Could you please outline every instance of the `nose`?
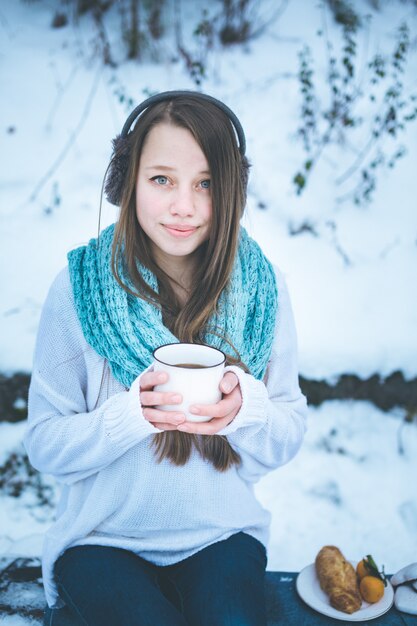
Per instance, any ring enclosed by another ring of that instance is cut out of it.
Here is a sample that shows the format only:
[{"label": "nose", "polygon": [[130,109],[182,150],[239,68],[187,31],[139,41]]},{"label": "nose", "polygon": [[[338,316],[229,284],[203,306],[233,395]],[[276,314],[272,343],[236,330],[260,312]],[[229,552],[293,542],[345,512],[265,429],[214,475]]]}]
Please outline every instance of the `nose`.
[{"label": "nose", "polygon": [[170,213],[173,215],[177,215],[181,217],[186,217],[195,215],[195,199],[194,195],[193,190],[186,186],[179,186],[175,191],[172,197],[171,196]]}]

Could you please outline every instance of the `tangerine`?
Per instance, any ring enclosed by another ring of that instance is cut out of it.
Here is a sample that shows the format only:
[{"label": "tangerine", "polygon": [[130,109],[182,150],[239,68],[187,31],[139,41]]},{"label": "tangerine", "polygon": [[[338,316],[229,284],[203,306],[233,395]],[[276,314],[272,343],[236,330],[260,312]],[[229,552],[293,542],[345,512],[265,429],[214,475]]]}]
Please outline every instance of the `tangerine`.
[{"label": "tangerine", "polygon": [[360,592],[364,600],[369,603],[376,603],[383,597],[384,593],[384,582],[380,579],[369,575],[365,575],[360,582]]},{"label": "tangerine", "polygon": [[368,576],[371,574],[364,559],[360,560],[362,561],[359,561],[356,567],[356,572],[360,581],[361,580],[366,576]]}]

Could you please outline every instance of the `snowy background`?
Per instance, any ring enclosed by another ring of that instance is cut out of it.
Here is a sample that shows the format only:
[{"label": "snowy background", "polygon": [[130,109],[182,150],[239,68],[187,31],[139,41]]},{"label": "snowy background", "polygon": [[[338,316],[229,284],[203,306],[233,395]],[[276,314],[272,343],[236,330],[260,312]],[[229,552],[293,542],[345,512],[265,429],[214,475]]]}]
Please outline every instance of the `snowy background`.
[{"label": "snowy background", "polygon": [[[325,28],[336,49],[340,44],[340,29],[319,3],[302,0],[282,2],[283,11],[258,39],[225,49],[215,45],[207,56],[202,90],[223,100],[238,114],[246,132],[251,169],[246,227],[285,274],[290,290],[298,332],[301,375],[333,381],[342,373],[386,376],[399,369],[408,378],[417,377],[417,173],[417,122],[409,124],[400,141],[407,151],[394,168],[381,170],[372,204],[360,207],[337,198],[349,193],[353,180],[338,186],[335,181],[350,167],[367,138],[361,127],[346,144],[325,149],[303,195],[297,197],[291,180],[305,158],[297,132],[301,104],[297,56],[306,43],[311,47],[320,100],[326,101],[326,45],[316,32]],[[66,262],[66,252],[97,234],[101,184],[111,153],[111,143],[133,106],[155,91],[196,88],[167,33],[161,61],[124,62],[115,67],[103,66],[97,51],[97,36],[90,17],[57,29],[50,28],[56,4],[45,0],[0,2],[1,139],[0,206],[0,373],[29,372],[40,311],[50,283]],[[335,542],[352,561],[370,553],[389,573],[417,559],[417,424],[404,422],[405,411],[400,408],[384,414],[368,402],[328,402],[312,410],[305,445],[292,463],[270,474],[258,484],[258,496],[273,515],[268,569],[296,571],[312,562],[321,545]],[[40,555],[42,534],[52,520],[55,489],[50,479],[29,472],[21,443],[25,423],[0,423],[0,554]],[[417,8],[410,2],[363,2],[355,2],[360,14],[372,16],[358,35],[358,56],[362,69],[371,54],[393,51],[397,26],[405,19],[414,35],[404,80],[409,92],[417,93]],[[183,2],[184,41],[193,48],[192,28],[199,3]],[[101,227],[117,219],[116,209],[103,201]],[[108,34],[117,58],[116,29],[109,28],[118,15],[108,15]],[[367,118],[366,101],[362,98],[359,113]],[[397,145],[386,140],[384,147],[390,153]],[[274,3],[264,0],[265,11]]]}]

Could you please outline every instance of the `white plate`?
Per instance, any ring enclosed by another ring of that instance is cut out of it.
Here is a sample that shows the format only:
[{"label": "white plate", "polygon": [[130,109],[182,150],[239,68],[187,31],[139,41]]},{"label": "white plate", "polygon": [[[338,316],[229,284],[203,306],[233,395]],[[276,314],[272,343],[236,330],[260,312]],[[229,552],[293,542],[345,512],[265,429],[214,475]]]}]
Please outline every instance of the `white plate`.
[{"label": "white plate", "polygon": [[[360,609],[352,614],[348,614],[335,609],[331,606],[327,595],[321,588],[316,573],[315,564],[313,563],[302,570],[299,574],[296,580],[296,588],[298,593],[305,603],[317,611],[325,615],[339,620],[357,622],[374,619],[387,612],[392,606],[394,599],[394,592],[391,585],[387,580],[387,586],[385,589],[384,595],[379,602],[373,604],[369,604],[363,601]],[[354,567],[357,565],[352,563]]]}]

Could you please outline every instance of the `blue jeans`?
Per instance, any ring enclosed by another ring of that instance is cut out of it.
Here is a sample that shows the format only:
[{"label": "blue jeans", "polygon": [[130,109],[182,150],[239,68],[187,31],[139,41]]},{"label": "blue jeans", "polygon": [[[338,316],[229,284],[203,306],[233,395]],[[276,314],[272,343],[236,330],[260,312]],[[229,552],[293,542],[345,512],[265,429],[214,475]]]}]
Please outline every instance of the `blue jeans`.
[{"label": "blue jeans", "polygon": [[[73,626],[266,626],[266,616],[264,590],[266,555],[264,546],[250,535],[241,532],[212,545],[174,565],[161,567],[153,565],[130,551],[116,548],[91,545],[69,548],[58,560],[54,569],[60,594],[74,614]],[[44,624],[60,626],[59,610],[49,612]]]}]

